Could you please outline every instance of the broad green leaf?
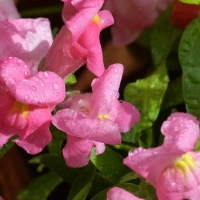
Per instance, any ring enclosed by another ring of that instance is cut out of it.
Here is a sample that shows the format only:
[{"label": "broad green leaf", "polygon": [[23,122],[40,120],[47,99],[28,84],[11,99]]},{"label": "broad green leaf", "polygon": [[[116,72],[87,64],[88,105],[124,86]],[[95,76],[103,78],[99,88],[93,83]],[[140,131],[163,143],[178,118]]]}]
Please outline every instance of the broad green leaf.
[{"label": "broad green leaf", "polygon": [[197,143],[196,144],[195,151],[200,151],[200,138],[199,138]]},{"label": "broad green leaf", "polygon": [[[115,185],[112,187],[119,187],[124,189],[131,193],[136,195],[139,192],[140,188],[140,187],[134,184],[130,183],[123,183]],[[102,191],[91,199],[92,200],[106,200],[107,198],[107,194],[108,190],[112,188],[111,186],[110,188],[108,188]]]},{"label": "broad green leaf", "polygon": [[49,154],[44,154],[35,157],[30,160],[29,163],[40,164],[42,164],[49,168],[56,173],[66,181],[67,183],[72,184],[77,176],[78,176],[82,169],[77,169],[68,167],[65,162],[62,156]]},{"label": "broad green leaf", "polygon": [[179,77],[169,84],[169,86],[164,96],[162,104],[162,109],[169,108],[177,105],[184,102],[182,88],[182,77]]},{"label": "broad green leaf", "polygon": [[186,107],[188,112],[194,115],[199,119],[200,119],[200,16],[194,20],[190,23],[184,32],[181,39],[179,49],[179,57],[182,68],[183,74],[182,78],[183,88],[183,96],[185,101]]},{"label": "broad green leaf", "polygon": [[81,171],[81,172],[77,177],[72,186],[69,192],[69,194],[67,200],[85,200],[89,192],[92,185],[96,170],[94,166],[90,163]]},{"label": "broad green leaf", "polygon": [[153,28],[151,40],[151,49],[152,57],[155,67],[161,66],[160,65],[164,62],[168,55],[171,50],[173,44],[178,37],[179,36],[181,35],[182,31],[182,30],[175,26],[171,23],[171,18],[172,8],[168,9],[161,14],[159,18],[156,22]]},{"label": "broad green leaf", "polygon": [[18,139],[18,136],[14,136],[10,138],[7,143],[3,145],[3,146],[0,150],[0,159],[4,154],[5,156],[6,152],[10,150],[13,146],[15,144],[12,140],[16,139],[17,137]]},{"label": "broad green leaf", "polygon": [[97,155],[96,156],[95,149],[92,150],[92,154],[90,159],[91,161],[100,172],[104,178],[105,177],[108,180],[113,183],[118,183],[122,176],[123,176],[129,172],[130,172],[130,169],[124,165],[123,164],[123,157],[112,150],[107,146],[105,151],[103,154]]},{"label": "broad green leaf", "polygon": [[[168,82],[169,81],[167,73],[166,67],[162,65],[150,76],[144,79],[138,80],[134,83],[131,83],[126,86],[124,93],[125,100],[136,106],[136,107],[139,111],[141,115],[141,119],[140,122],[133,127],[132,132],[122,134],[123,140],[124,141],[131,142],[135,142],[135,138],[137,138],[137,136],[141,131],[149,128],[152,127],[153,122],[156,120],[160,111],[160,108],[163,97],[167,88]],[[128,137],[129,141],[127,141],[126,137],[127,139]]]},{"label": "broad green leaf", "polygon": [[45,174],[40,176],[39,176],[32,181],[28,186],[20,191],[19,192],[17,196],[17,199],[20,200],[46,200],[47,198],[50,194],[63,180],[62,178],[55,173],[53,172],[49,172]]}]

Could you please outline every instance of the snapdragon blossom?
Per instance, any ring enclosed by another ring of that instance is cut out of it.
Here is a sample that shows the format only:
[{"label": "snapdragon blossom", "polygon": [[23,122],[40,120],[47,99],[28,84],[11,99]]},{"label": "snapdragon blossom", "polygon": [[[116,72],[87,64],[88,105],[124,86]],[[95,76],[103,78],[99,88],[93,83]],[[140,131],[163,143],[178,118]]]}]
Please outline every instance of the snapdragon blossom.
[{"label": "snapdragon blossom", "polygon": [[200,152],[194,152],[195,145],[198,139],[199,135],[199,122],[192,115],[183,113],[174,113],[164,122],[161,128],[161,131],[165,137],[164,141],[162,145],[156,148],[145,149],[141,148],[141,147],[130,152],[129,153],[128,157],[124,159],[124,164],[126,165],[143,177],[149,181],[155,188],[157,193],[158,199],[167,200],[176,200],[185,199],[196,200],[200,198]]},{"label": "snapdragon blossom", "polygon": [[0,42],[1,46],[0,51],[0,59],[1,59],[7,56],[12,56],[17,57],[25,62],[30,69],[32,75],[37,73],[39,63],[46,54],[49,48],[52,43],[52,37],[50,25],[49,20],[44,18],[38,18],[36,19],[20,19],[4,21],[0,21]]},{"label": "snapdragon blossom", "polygon": [[114,17],[115,22],[111,29],[114,44],[117,45],[125,45],[132,42],[139,37],[139,36],[142,32],[144,28],[152,26],[158,17],[160,13],[164,10],[169,6],[173,4],[176,0],[128,0],[124,1],[116,0],[106,0],[104,5],[104,9],[110,10]]},{"label": "snapdragon blossom", "polygon": [[20,15],[17,10],[13,1],[14,0],[0,0],[0,20],[11,20],[20,18]]},{"label": "snapdragon blossom", "polygon": [[28,153],[35,154],[41,151],[50,141],[52,137],[49,128],[52,116],[51,112],[54,107],[64,99],[65,95],[65,86],[62,79],[52,72],[40,72],[32,76],[28,67],[22,60],[14,57],[6,57],[0,61],[0,106],[1,110],[0,123],[0,148],[6,143],[8,139],[14,135],[20,135],[15,141],[18,145],[25,149]]},{"label": "snapdragon blossom", "polygon": [[115,187],[111,189],[107,192],[107,200],[144,200],[142,199],[137,197],[123,189],[121,188]]},{"label": "snapdragon blossom", "polygon": [[59,129],[67,133],[67,143],[63,150],[63,155],[68,166],[75,167],[82,167],[88,163],[90,156],[92,147],[96,145],[96,154],[104,153],[105,147],[104,143],[112,145],[121,143],[121,136],[120,132],[127,132],[133,125],[139,121],[140,115],[136,108],[127,102],[120,103],[118,100],[118,91],[123,71],[123,66],[119,64],[114,64],[104,71],[101,77],[93,80],[92,85],[92,93],[72,95],[65,103],[65,109],[60,110],[53,116],[52,123]]},{"label": "snapdragon blossom", "polygon": [[65,24],[60,31],[54,41],[46,57],[44,65],[41,70],[47,70],[55,72],[63,78],[67,76],[74,71],[83,64],[85,63],[87,68],[98,77],[104,72],[104,68],[101,45],[100,46],[99,35],[101,30],[110,25],[113,24],[113,18],[109,11],[99,11],[103,4],[103,0],[64,0],[64,8],[62,14],[63,19]]}]

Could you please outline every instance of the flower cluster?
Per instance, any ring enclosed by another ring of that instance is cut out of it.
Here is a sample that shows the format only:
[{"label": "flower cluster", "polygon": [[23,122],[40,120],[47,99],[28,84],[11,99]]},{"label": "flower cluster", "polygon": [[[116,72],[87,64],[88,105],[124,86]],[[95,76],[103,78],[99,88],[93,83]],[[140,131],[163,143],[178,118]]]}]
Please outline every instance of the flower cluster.
[{"label": "flower cluster", "polygon": [[[106,148],[105,144],[112,145],[121,145],[122,135],[129,131],[140,119],[140,113],[134,105],[124,101],[119,101],[119,89],[124,67],[119,63],[110,65],[106,70],[104,66],[102,50],[99,37],[102,30],[108,26],[113,25],[111,29],[115,45],[125,45],[135,40],[142,32],[145,27],[151,27],[162,11],[174,4],[177,0],[129,0],[125,1],[105,0],[63,0],[62,18],[65,23],[53,41],[49,20],[44,18],[30,19],[21,19],[19,14],[12,0],[1,0],[0,5],[0,30],[1,34],[0,41],[1,46],[0,53],[0,106],[1,110],[0,123],[0,148],[13,136],[18,135],[13,141],[29,153],[34,154],[41,152],[52,139],[52,135],[49,129],[51,123],[58,129],[65,133],[67,138],[62,154],[67,165],[74,168],[86,166],[90,160],[92,148],[95,147],[96,155],[103,153]],[[156,190],[157,197],[161,200],[178,200],[185,199],[198,200],[200,196],[200,153],[194,151],[199,137],[199,121],[190,114],[177,112],[170,115],[161,127],[161,131],[164,136],[164,141],[161,146],[147,149],[140,147],[130,151],[128,156],[124,159],[123,164],[127,166],[149,182]],[[66,91],[64,79],[84,64],[96,77],[91,84],[92,93],[82,93],[66,95]],[[117,186],[107,191],[107,200],[143,200]],[[176,6],[173,17],[181,10]],[[182,25],[183,29],[193,18],[192,16],[186,25]],[[179,6],[188,1],[175,4]],[[100,10],[102,7],[109,10]]]}]

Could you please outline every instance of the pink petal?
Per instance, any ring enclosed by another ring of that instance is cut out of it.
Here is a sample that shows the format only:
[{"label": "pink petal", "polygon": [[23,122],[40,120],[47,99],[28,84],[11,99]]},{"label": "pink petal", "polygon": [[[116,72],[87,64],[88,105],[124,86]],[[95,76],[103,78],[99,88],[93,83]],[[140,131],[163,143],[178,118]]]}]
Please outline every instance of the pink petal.
[{"label": "pink petal", "polygon": [[100,78],[97,78],[93,80],[92,85],[93,94],[90,103],[90,108],[92,112],[91,114],[95,117],[101,114],[101,115],[108,114],[112,109],[115,104],[112,103],[118,99],[118,91],[123,71],[123,66],[120,64],[115,64],[108,67],[104,72]]},{"label": "pink petal", "polygon": [[67,42],[67,38],[69,34],[69,33],[66,27],[64,26],[63,26],[56,37],[52,45],[47,54],[45,59],[44,64],[42,67],[42,71],[50,71],[54,72],[60,76],[60,77],[64,78],[66,77],[80,67],[83,62],[82,60],[77,60],[72,57],[69,53],[69,49],[64,51],[64,44],[68,43]]},{"label": "pink petal", "polygon": [[21,80],[25,78],[29,78],[30,76],[30,71],[26,65],[23,61],[17,58],[13,57],[7,57],[0,60],[0,84],[3,90],[10,90],[14,95],[16,88],[16,84]]},{"label": "pink petal", "polygon": [[142,200],[142,199],[137,197],[130,193],[125,190],[118,187],[115,187],[111,189],[107,192],[107,200]]},{"label": "pink petal", "polygon": [[51,141],[52,137],[52,136],[49,130],[50,122],[46,122],[41,126],[39,127],[32,133],[24,139],[23,140],[17,139],[15,141],[17,145],[18,145],[27,151],[27,153],[32,154],[36,154],[42,151],[45,146]]},{"label": "pink petal", "polygon": [[167,200],[169,199],[173,200],[186,199],[198,199],[200,196],[200,168],[199,166],[200,162],[196,160],[197,156],[199,161],[200,159],[200,153],[193,152],[195,153],[189,152],[190,156],[194,159],[195,163],[192,165],[188,167],[191,169],[189,169],[185,172],[179,169],[178,169],[173,165],[170,166],[165,168],[159,178],[157,188],[157,194],[159,199]]},{"label": "pink petal", "polygon": [[62,152],[65,159],[66,164],[71,167],[82,167],[86,165],[89,161],[91,150],[94,145],[93,141],[88,140],[72,136],[73,135],[68,135],[67,139],[67,143]]},{"label": "pink petal", "polygon": [[134,151],[130,151],[128,157],[124,159],[123,163],[141,176],[148,180],[154,187],[156,187],[158,182],[158,179],[161,173],[164,169],[164,168],[174,162],[174,160],[182,156],[180,155],[170,155],[164,148],[160,147],[159,147],[152,149],[148,149],[146,150],[140,147],[140,148],[135,149]]},{"label": "pink petal", "polygon": [[69,40],[69,46],[71,46],[74,42],[78,40],[78,39],[82,33],[87,27],[90,22],[98,11],[99,11],[102,6],[103,2],[103,0],[92,0],[94,1],[88,0],[65,0],[64,3],[64,8],[62,14],[63,19],[67,28],[70,30],[71,34]]},{"label": "pink petal", "polygon": [[0,59],[8,56],[12,56],[17,57],[25,62],[28,67],[30,67],[31,73],[33,74],[37,73],[37,69],[39,64],[41,60],[46,54],[52,42],[52,38],[50,24],[48,19],[39,18],[37,19],[23,19],[7,21],[0,21],[0,30],[1,34],[0,41],[1,45],[0,54]]},{"label": "pink petal", "polygon": [[118,126],[113,122],[111,120],[94,118],[87,116],[80,112],[72,110],[73,109],[65,109],[58,111],[53,117],[52,122],[57,128],[65,132],[74,136],[83,138],[91,140],[108,144],[120,144],[121,142],[121,137]]},{"label": "pink petal", "polygon": [[170,152],[179,153],[184,153],[186,152],[194,149],[199,136],[199,123],[196,119],[196,118],[189,114],[185,113],[173,113],[163,124],[161,128],[161,131],[165,137],[163,146]]},{"label": "pink petal", "polygon": [[13,1],[14,0],[1,0],[0,3],[0,20],[11,20],[15,19],[20,18],[20,16]]},{"label": "pink petal", "polygon": [[101,29],[103,29],[113,24],[114,24],[114,19],[112,15],[109,11],[105,10],[102,10],[98,12],[98,14],[101,20]]},{"label": "pink petal", "polygon": [[162,11],[172,4],[172,0],[159,0],[161,1],[153,0],[139,0],[141,1],[135,0],[119,1],[117,0],[107,0],[104,5],[104,9],[106,9],[110,10],[114,17],[115,22],[111,30],[112,35],[114,44],[119,45],[125,45],[135,40],[142,32],[145,27],[147,27],[152,26],[155,21],[159,15],[161,11]]},{"label": "pink petal", "polygon": [[121,132],[125,132],[129,131],[131,127],[137,123],[140,119],[140,114],[136,108],[131,104],[126,102],[122,102],[122,103],[115,104],[117,105],[117,108],[116,108],[118,112],[117,118],[115,119],[115,123],[118,124],[119,127]]},{"label": "pink petal", "polygon": [[16,99],[21,102],[27,104],[42,105],[46,105],[50,104],[55,105],[60,102],[64,100],[65,96],[65,85],[62,79],[54,73],[52,72],[39,72],[39,73],[35,75],[28,79],[23,79],[22,81],[18,82],[16,90]]},{"label": "pink petal", "polygon": [[105,150],[105,148],[106,148],[104,143],[99,142],[95,142],[94,140],[94,143],[96,147],[96,155],[102,154]]}]

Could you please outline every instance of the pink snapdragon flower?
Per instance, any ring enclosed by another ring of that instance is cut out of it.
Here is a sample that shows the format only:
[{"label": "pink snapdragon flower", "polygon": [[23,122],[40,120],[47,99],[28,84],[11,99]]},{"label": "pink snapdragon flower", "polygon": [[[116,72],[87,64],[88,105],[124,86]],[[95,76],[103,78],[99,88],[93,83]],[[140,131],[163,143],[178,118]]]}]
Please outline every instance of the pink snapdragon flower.
[{"label": "pink snapdragon flower", "polygon": [[99,35],[101,30],[110,25],[113,24],[113,18],[109,11],[99,11],[103,4],[103,0],[64,0],[64,8],[62,14],[65,25],[62,28],[55,39],[52,46],[49,51],[46,57],[44,65],[42,69],[55,72],[63,78],[67,76],[74,71],[83,64],[85,63],[87,68],[98,77],[104,72],[104,68],[101,45],[100,46]]},{"label": "pink snapdragon flower", "polygon": [[13,56],[23,60],[30,69],[32,74],[37,74],[38,66],[41,60],[46,54],[49,48],[53,41],[51,31],[49,20],[44,18],[38,18],[36,19],[19,19],[7,21],[0,21],[0,42],[1,46],[0,51],[0,59],[9,56]]},{"label": "pink snapdragon flower", "polygon": [[11,20],[20,18],[20,16],[13,1],[14,0],[0,0],[0,20]]},{"label": "pink snapdragon flower", "polygon": [[200,199],[200,152],[194,152],[195,145],[198,139],[199,135],[199,122],[192,115],[183,113],[174,113],[164,122],[161,128],[161,131],[165,137],[163,145],[156,148],[151,148],[146,150],[141,147],[130,152],[129,153],[128,157],[124,159],[124,164],[126,165],[143,177],[149,181],[155,188],[157,193],[158,199],[167,200],[175,200],[186,199],[195,200]]},{"label": "pink snapdragon flower", "polygon": [[107,192],[107,200],[144,200],[142,199],[137,197],[123,189],[118,187],[115,187],[111,189]]},{"label": "pink snapdragon flower", "polygon": [[94,145],[96,146],[96,154],[104,153],[105,147],[104,143],[113,145],[121,143],[121,136],[120,132],[127,132],[133,125],[139,121],[140,115],[136,108],[127,102],[120,103],[118,100],[118,91],[123,71],[123,66],[119,64],[114,64],[104,71],[101,77],[93,80],[92,85],[92,89],[93,93],[72,95],[65,103],[65,109],[60,110],[53,116],[52,123],[59,129],[67,133],[67,143],[63,150],[63,155],[68,166],[75,167],[81,167],[87,164],[90,158],[91,150]]},{"label": "pink snapdragon flower", "polygon": [[49,126],[51,122],[51,112],[55,105],[63,101],[65,94],[65,86],[63,80],[54,73],[52,72],[40,72],[33,76],[32,77],[28,66],[21,60],[14,57],[8,57],[0,60],[0,106],[1,110],[0,123],[0,148],[4,145],[11,136],[15,135],[19,135],[19,138],[15,140],[18,145],[25,149],[28,153],[35,154],[41,151],[50,141],[52,137],[49,131]]},{"label": "pink snapdragon flower", "polygon": [[113,37],[113,41],[115,45],[125,45],[134,41],[142,32],[145,27],[147,27],[152,26],[158,17],[160,13],[164,10],[169,6],[173,4],[176,0],[128,0],[124,1],[116,0],[106,0],[103,8],[106,9],[110,10],[114,17],[115,22],[112,28],[111,27],[111,32]]}]

